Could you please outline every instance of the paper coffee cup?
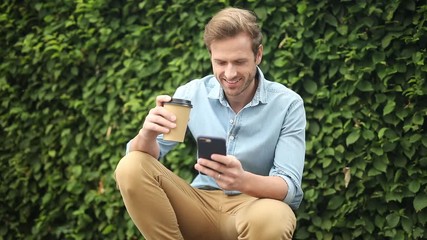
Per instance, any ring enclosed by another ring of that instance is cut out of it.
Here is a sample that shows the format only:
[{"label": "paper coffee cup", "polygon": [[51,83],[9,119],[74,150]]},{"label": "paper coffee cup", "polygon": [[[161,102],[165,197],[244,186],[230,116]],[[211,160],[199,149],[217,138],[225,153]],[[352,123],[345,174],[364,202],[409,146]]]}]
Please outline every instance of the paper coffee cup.
[{"label": "paper coffee cup", "polygon": [[184,140],[188,122],[191,108],[192,108],[191,101],[182,99],[173,98],[170,102],[166,102],[162,105],[168,110],[176,115],[176,127],[172,129],[167,133],[163,135],[163,139],[166,140],[179,142],[183,142]]}]

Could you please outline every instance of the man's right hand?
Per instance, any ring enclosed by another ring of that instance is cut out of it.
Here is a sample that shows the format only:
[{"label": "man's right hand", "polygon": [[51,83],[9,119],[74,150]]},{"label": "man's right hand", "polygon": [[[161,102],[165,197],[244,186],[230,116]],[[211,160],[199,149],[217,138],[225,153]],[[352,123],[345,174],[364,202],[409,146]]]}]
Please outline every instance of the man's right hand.
[{"label": "man's right hand", "polygon": [[136,150],[146,152],[155,157],[158,155],[158,145],[156,141],[156,137],[160,134],[168,133],[171,129],[176,127],[176,116],[172,113],[168,111],[163,107],[163,103],[171,101],[171,97],[167,95],[160,95],[156,97],[156,106],[150,110],[144,121],[143,126],[139,131],[138,135],[132,140],[130,151]]},{"label": "man's right hand", "polygon": [[168,133],[171,129],[176,127],[176,116],[172,113],[168,111],[163,107],[163,103],[171,101],[172,97],[165,95],[161,95],[156,98],[156,107],[152,108],[149,112],[144,121],[143,126],[139,132],[139,135],[143,135],[147,140],[147,137],[156,137],[160,134]]}]

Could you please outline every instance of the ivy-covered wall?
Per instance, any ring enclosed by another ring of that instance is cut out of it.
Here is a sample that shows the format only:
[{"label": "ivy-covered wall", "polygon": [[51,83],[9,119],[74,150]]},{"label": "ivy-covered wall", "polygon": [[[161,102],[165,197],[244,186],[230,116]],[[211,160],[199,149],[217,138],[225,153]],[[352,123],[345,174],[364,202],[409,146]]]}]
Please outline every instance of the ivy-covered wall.
[{"label": "ivy-covered wall", "polygon": [[[307,150],[303,184],[305,199],[297,213],[298,223],[295,239],[427,239],[427,83],[427,4],[422,0],[361,1],[335,0],[304,1],[294,0],[238,1],[160,0],[156,1],[118,0],[5,0],[0,3],[0,176],[1,182],[0,239],[138,239],[140,235],[126,213],[112,176],[116,165],[123,154],[126,142],[136,134],[158,94],[172,94],[177,86],[211,72],[209,57],[202,40],[203,28],[212,15],[224,6],[237,6],[254,10],[260,19],[265,37],[265,55],[261,66],[268,78],[284,84],[298,92],[304,98],[307,114]],[[186,180],[192,180],[195,154],[194,141],[188,138],[186,142],[180,145],[162,161]]]}]

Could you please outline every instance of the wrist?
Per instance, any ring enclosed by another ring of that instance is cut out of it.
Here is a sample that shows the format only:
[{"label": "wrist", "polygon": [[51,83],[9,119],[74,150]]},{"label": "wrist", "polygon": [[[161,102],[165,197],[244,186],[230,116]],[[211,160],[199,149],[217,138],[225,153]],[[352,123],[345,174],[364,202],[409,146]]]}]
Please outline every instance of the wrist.
[{"label": "wrist", "polygon": [[241,187],[240,192],[250,195],[251,187],[251,173],[247,171],[243,171],[243,172],[241,180]]},{"label": "wrist", "polygon": [[157,135],[155,134],[151,134],[143,129],[140,129],[140,130],[136,136],[132,139],[131,144],[131,150],[144,151],[145,151],[147,146],[149,146],[153,143],[155,143]]},{"label": "wrist", "polygon": [[145,142],[155,141],[158,135],[158,133],[148,130],[144,128],[141,128],[138,133],[138,134],[135,138],[139,139],[138,140],[138,141]]}]

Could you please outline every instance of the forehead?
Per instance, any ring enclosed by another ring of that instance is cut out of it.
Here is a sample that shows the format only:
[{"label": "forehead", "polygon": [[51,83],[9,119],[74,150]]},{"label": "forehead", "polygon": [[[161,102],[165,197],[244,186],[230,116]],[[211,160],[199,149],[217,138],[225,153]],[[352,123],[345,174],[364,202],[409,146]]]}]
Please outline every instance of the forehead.
[{"label": "forehead", "polygon": [[211,55],[212,59],[225,60],[229,60],[246,58],[253,57],[252,47],[252,43],[251,38],[246,34],[242,33],[234,37],[218,40],[213,41],[210,46]]}]

